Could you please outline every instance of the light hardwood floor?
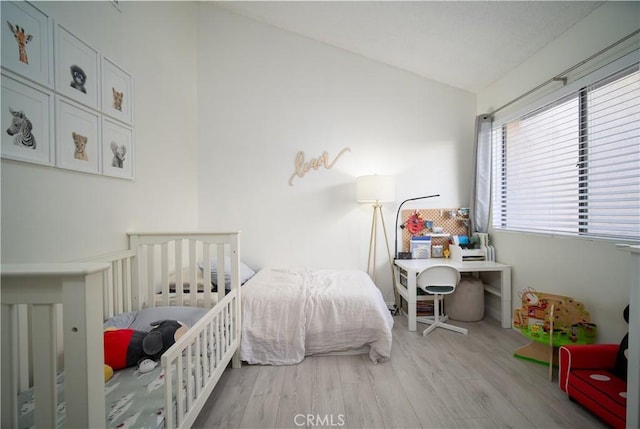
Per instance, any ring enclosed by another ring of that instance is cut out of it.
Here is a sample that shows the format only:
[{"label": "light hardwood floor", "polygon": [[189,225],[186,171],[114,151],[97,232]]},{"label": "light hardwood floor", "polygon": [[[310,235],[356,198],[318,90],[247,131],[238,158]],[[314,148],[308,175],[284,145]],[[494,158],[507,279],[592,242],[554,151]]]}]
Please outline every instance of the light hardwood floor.
[{"label": "light hardwood floor", "polygon": [[419,331],[409,333],[405,316],[395,316],[392,358],[384,364],[373,364],[366,355],[308,357],[296,366],[260,366],[243,364],[242,369],[227,369],[193,426],[199,428],[293,428],[304,427],[367,428],[607,428],[584,409],[569,400],[557,385],[557,370],[551,383],[548,379],[548,367],[512,357],[514,349],[529,342],[516,331],[502,328],[493,318],[473,323],[452,322],[469,329],[468,336],[438,328],[425,338],[420,334],[426,325],[418,324]]}]

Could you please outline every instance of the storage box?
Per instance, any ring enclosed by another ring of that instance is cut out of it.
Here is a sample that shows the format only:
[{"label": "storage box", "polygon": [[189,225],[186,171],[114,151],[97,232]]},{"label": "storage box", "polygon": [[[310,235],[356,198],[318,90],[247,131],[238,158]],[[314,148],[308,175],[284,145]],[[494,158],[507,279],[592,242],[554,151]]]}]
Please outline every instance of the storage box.
[{"label": "storage box", "polygon": [[449,247],[451,255],[451,259],[455,261],[484,261],[486,258],[485,249],[466,249],[452,243]]},{"label": "storage box", "polygon": [[415,236],[411,238],[410,244],[410,248],[412,255],[412,259],[427,259],[431,257],[431,236]]}]

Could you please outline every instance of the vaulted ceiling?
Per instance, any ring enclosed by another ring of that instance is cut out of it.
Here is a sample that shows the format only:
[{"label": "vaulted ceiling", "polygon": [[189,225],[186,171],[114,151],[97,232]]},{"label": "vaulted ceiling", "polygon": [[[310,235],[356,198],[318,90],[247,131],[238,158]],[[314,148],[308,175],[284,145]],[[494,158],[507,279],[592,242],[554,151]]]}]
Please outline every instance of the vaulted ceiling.
[{"label": "vaulted ceiling", "polygon": [[605,2],[599,1],[286,1],[259,1],[255,2],[233,1],[218,3],[221,7],[258,21],[344,49],[363,56],[452,86],[473,92],[478,92],[502,77],[572,27]]}]

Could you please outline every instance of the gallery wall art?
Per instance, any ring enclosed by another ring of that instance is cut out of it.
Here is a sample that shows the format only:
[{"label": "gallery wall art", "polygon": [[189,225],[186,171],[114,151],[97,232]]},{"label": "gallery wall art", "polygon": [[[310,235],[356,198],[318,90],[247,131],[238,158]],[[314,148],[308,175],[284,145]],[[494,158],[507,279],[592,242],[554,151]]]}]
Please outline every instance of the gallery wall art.
[{"label": "gallery wall art", "polygon": [[102,61],[102,111],[103,113],[130,125],[132,124],[133,102],[133,79],[127,72],[110,60],[103,56]]},{"label": "gallery wall art", "polygon": [[56,100],[56,140],[57,144],[56,151],[56,166],[63,168],[97,174],[101,172],[101,153],[99,141],[101,136],[101,123],[100,116],[97,112],[84,108],[79,104],[57,95]]},{"label": "gallery wall art", "polygon": [[44,165],[54,165],[54,146],[53,142],[54,118],[54,97],[53,92],[46,89],[31,86],[23,79],[1,75],[1,115],[3,128],[1,152],[2,157],[19,161],[34,163]]},{"label": "gallery wall art", "polygon": [[133,180],[135,168],[134,145],[134,84],[132,75],[111,59],[106,57],[67,28],[56,24],[54,20],[29,2],[2,1],[0,5],[3,19],[1,76],[2,80],[2,110],[0,115],[3,129],[0,156],[6,159],[88,173]]},{"label": "gallery wall art", "polygon": [[103,118],[102,129],[102,174],[110,176],[131,179],[134,177],[134,164],[133,129],[127,126],[107,118]]},{"label": "gallery wall art", "polygon": [[99,83],[100,57],[98,52],[78,38],[59,24],[56,28],[56,42],[55,57],[56,71],[55,88],[57,92],[94,109],[99,109]]},{"label": "gallery wall art", "polygon": [[2,23],[1,30],[1,60],[2,68],[12,71],[44,86],[49,87],[53,84],[53,20],[45,14],[27,2],[8,2],[2,1],[1,6]]}]

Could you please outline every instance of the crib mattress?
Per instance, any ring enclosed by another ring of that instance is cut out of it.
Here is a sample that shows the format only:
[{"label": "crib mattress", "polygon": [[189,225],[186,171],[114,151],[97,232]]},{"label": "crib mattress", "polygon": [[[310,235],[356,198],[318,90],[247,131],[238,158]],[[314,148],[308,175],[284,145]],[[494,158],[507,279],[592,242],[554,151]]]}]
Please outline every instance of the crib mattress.
[{"label": "crib mattress", "polygon": [[[140,374],[135,367],[117,371],[114,375],[105,385],[106,415],[106,428],[126,427],[147,428],[162,428],[164,423],[164,373],[159,366],[147,374]],[[31,389],[19,395],[19,429],[33,428],[35,424],[33,389]],[[59,404],[58,409],[58,428],[65,428],[64,375],[60,374],[57,381],[57,388]]]},{"label": "crib mattress", "polygon": [[[159,365],[150,372],[143,374],[133,367],[116,371],[111,379],[105,383],[106,421],[106,428],[126,428],[130,427],[141,428],[161,428],[164,424],[164,373]],[[119,314],[104,322],[103,328],[129,328],[144,331],[149,331],[153,322],[160,320],[179,320],[191,327],[206,314],[209,310],[205,308],[189,307],[154,307],[132,312]],[[33,388],[19,394],[18,402],[19,412],[18,420],[20,429],[32,428],[35,424]],[[58,412],[58,428],[65,427],[64,373],[60,373],[57,378]]]}]

